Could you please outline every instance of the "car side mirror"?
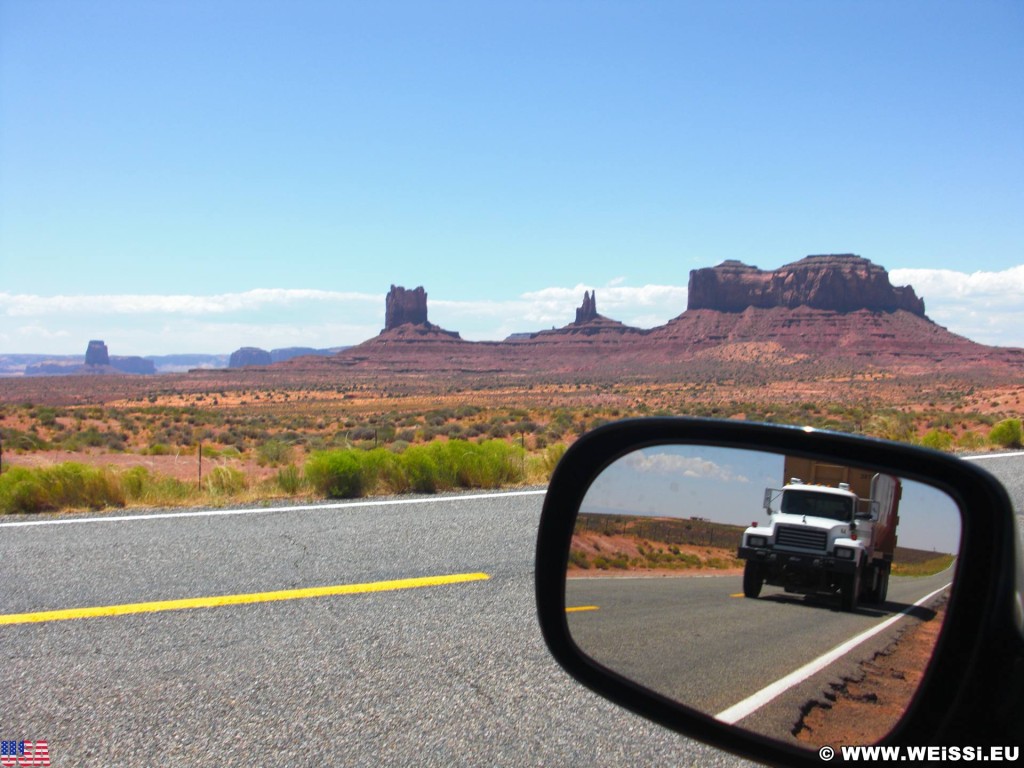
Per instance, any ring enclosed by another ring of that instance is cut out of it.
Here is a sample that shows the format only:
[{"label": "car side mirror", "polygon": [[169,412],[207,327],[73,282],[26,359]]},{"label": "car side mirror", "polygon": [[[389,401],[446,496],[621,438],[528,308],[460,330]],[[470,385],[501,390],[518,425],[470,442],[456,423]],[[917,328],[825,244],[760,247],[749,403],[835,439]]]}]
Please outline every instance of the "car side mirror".
[{"label": "car side mirror", "polygon": [[[669,728],[749,758],[774,763],[821,765],[818,750],[841,743],[899,745],[975,743],[987,733],[994,739],[1021,728],[1018,718],[1022,670],[1013,515],[1005,489],[983,470],[948,455],[884,441],[798,428],[696,419],[643,419],[608,424],[585,435],[568,450],[552,476],[540,521],[536,560],[536,599],[542,632],[553,655],[572,676],[602,695]],[[883,473],[890,481],[883,523],[852,533],[841,521],[807,516],[803,525],[746,527],[764,487],[784,479],[790,461],[816,462],[866,477]],[[899,693],[892,712],[858,735],[847,726],[864,719],[827,702],[834,688],[861,676],[867,661],[901,645],[901,662],[914,680]],[[998,708],[986,686],[1006,692]],[[826,714],[811,725],[807,715],[816,706]],[[866,548],[863,536],[878,537]]]}]

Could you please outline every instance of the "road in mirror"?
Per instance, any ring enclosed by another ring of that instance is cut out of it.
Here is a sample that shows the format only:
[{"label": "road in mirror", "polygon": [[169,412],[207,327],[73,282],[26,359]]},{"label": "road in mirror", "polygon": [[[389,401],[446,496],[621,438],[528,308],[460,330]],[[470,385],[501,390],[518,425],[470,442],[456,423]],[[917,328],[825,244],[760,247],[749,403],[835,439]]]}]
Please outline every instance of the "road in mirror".
[{"label": "road in mirror", "polygon": [[576,522],[566,580],[567,621],[574,641],[590,658],[649,689],[716,718],[780,740],[811,747],[871,743],[884,737],[900,718],[922,677],[942,624],[960,542],[960,512],[952,499],[930,486],[837,463],[794,458],[768,452],[673,444],[632,452],[610,465],[588,489]]}]

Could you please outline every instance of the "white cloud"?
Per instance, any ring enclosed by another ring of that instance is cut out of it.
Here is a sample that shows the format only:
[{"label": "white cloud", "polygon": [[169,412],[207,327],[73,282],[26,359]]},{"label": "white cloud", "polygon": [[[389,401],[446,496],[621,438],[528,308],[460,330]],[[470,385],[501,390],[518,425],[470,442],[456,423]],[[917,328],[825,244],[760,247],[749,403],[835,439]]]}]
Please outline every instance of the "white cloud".
[{"label": "white cloud", "polygon": [[465,338],[474,340],[501,339],[514,332],[532,332],[566,325],[574,321],[576,308],[582,303],[584,292],[595,291],[598,313],[634,327],[649,328],[662,324],[685,311],[688,290],[684,287],[664,285],[625,286],[620,278],[616,278],[604,287],[582,284],[571,287],[549,287],[521,294],[518,298],[504,301],[456,301],[431,299],[429,305],[431,321],[458,332]]},{"label": "white cloud", "polygon": [[650,451],[640,450],[628,455],[622,462],[637,472],[696,478],[708,478],[731,482],[746,483],[750,481],[745,476],[736,473],[730,468],[700,457],[689,457],[662,451]]},{"label": "white cloud", "polygon": [[894,285],[911,285],[918,296],[924,298],[927,316],[952,331],[978,342],[991,345],[1024,347],[1024,264],[998,272],[979,271],[968,273],[945,269],[894,269],[890,271],[890,278]]}]

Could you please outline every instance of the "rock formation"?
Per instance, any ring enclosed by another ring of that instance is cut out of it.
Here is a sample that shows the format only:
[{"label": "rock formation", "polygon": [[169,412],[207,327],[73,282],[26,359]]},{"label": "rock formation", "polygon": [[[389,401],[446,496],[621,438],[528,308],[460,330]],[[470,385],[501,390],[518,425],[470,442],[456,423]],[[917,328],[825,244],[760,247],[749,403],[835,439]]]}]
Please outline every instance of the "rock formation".
[{"label": "rock formation", "polygon": [[578,324],[596,319],[598,315],[596,308],[596,291],[589,293],[585,291],[582,305],[576,311],[576,316],[575,323]]},{"label": "rock formation", "polygon": [[86,351],[85,360],[85,365],[98,366],[106,366],[110,365],[110,361],[108,349],[105,343],[101,340],[90,340]]},{"label": "rock formation", "polygon": [[394,329],[404,324],[423,325],[429,325],[427,317],[427,295],[422,285],[413,290],[408,290],[403,287],[392,285],[386,297],[385,331]]},{"label": "rock formation", "polygon": [[392,284],[385,302],[385,326],[377,339],[386,338],[392,340],[422,340],[436,337],[450,339],[461,340],[458,332],[448,331],[429,322],[427,314],[427,295],[422,285],[411,291]]},{"label": "rock formation", "polygon": [[610,337],[636,334],[643,335],[645,331],[625,325],[621,322],[606,317],[597,313],[596,306],[596,291],[585,291],[582,304],[576,310],[574,322],[562,327],[529,334],[528,340],[538,340],[548,342],[555,340],[559,337],[574,336],[599,336],[606,339]]},{"label": "rock formation", "polygon": [[243,347],[232,353],[229,359],[228,367],[231,369],[241,368],[251,366],[268,366],[272,364],[272,359],[269,352],[260,348],[250,347]]},{"label": "rock formation", "polygon": [[688,310],[709,309],[723,312],[738,313],[752,307],[764,309],[778,307],[793,309],[801,306],[844,313],[860,310],[891,312],[903,310],[924,318],[924,302],[915,293],[912,287],[893,287],[886,270],[867,259],[851,254],[809,256],[770,273],[734,260],[728,260],[718,266],[690,271]]}]

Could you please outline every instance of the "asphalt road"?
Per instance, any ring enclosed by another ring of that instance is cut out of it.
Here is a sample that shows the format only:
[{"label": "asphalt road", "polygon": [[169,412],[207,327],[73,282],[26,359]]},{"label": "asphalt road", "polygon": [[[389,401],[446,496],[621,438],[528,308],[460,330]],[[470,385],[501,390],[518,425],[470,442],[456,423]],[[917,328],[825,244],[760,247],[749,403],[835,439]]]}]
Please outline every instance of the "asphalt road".
[{"label": "asphalt road", "polygon": [[[715,716],[845,642],[909,608],[920,599],[951,583],[951,571],[926,578],[891,578],[888,601],[882,606],[859,606],[855,612],[841,612],[836,600],[786,595],[782,589],[766,586],[758,600],[742,598],[742,576],[618,578],[572,578],[567,587],[567,606],[587,609],[568,613],[570,630],[581,649],[599,662],[671,698]],[[869,657],[888,643],[885,635],[867,642],[853,653]],[[911,622],[934,615],[923,607],[910,612],[902,621]],[[788,718],[790,728],[800,712],[795,709]]]},{"label": "asphalt road", "polygon": [[[550,658],[537,629],[533,598],[533,550],[542,495],[503,494],[488,498],[434,497],[315,509],[249,510],[241,514],[87,517],[90,522],[21,526],[0,522],[0,618],[14,614],[169,601],[460,574],[486,574],[488,578],[435,586],[192,608],[0,625],[1,739],[48,740],[54,766],[167,765],[205,760],[228,766],[295,765],[735,765],[742,761],[652,725],[591,694],[566,676]],[[985,468],[1006,480],[1019,511],[1024,493],[1018,459],[985,459]]]},{"label": "asphalt road", "polygon": [[1,739],[48,740],[53,766],[168,765],[208,762],[228,766],[493,765],[497,766],[742,764],[737,759],[659,728],[584,690],[551,661],[537,628],[533,595],[533,552],[542,495],[505,495],[489,498],[433,498],[424,503],[390,503],[322,509],[20,527],[0,523],[0,615],[457,574],[487,573],[486,580],[402,590],[0,626]]}]

